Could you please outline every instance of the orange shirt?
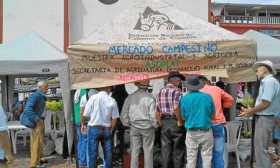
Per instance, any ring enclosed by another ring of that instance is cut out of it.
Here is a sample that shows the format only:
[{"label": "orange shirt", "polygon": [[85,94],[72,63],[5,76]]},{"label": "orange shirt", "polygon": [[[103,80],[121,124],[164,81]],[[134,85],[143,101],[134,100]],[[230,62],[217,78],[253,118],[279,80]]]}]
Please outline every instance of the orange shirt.
[{"label": "orange shirt", "polygon": [[233,102],[233,97],[220,88],[216,86],[207,85],[207,83],[201,90],[201,91],[210,95],[211,95],[212,98],[215,106],[215,111],[214,115],[212,119],[212,123],[215,124],[221,124],[226,122],[225,117],[223,113],[223,108],[229,108],[232,106]]}]

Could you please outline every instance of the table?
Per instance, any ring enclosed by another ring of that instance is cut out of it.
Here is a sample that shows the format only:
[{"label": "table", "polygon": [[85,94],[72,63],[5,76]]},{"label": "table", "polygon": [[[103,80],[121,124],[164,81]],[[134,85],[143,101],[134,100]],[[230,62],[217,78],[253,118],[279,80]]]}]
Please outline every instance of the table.
[{"label": "table", "polygon": [[13,151],[16,155],[17,151],[16,146],[16,140],[15,142],[16,137],[15,136],[17,131],[23,130],[27,130],[30,131],[30,129],[26,127],[25,126],[20,124],[20,121],[8,121],[8,124],[7,122],[9,136],[11,137],[11,141],[13,149]]}]

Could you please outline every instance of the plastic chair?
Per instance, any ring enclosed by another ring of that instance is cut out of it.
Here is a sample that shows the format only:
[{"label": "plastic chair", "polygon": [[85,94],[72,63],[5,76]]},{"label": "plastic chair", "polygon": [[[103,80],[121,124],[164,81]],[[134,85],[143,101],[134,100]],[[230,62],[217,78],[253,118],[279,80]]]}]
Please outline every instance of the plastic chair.
[{"label": "plastic chair", "polygon": [[13,121],[14,119],[14,114],[10,112],[6,112],[7,120],[9,121]]},{"label": "plastic chair", "polygon": [[[239,150],[238,149],[240,139],[242,124],[240,121],[230,121],[232,122],[228,122],[225,127],[226,129],[227,139],[227,143],[225,145],[227,153],[228,151],[227,155],[230,152],[235,152],[236,156],[237,163],[237,167],[240,168],[241,165],[240,164]],[[228,164],[226,159],[226,164],[224,165],[228,165]]]},{"label": "plastic chair", "polygon": [[26,129],[22,130],[16,131],[15,135],[15,139],[14,143],[17,144],[17,141],[18,137],[22,137],[23,139],[24,146],[26,146],[27,142],[27,135],[28,137],[30,135],[30,131]]}]

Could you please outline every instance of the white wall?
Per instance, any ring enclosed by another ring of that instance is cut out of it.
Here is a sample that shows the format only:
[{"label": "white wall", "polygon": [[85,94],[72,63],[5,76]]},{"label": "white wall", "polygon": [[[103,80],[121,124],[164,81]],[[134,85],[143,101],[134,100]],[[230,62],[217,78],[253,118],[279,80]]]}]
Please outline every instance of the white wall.
[{"label": "white wall", "polygon": [[59,48],[63,50],[64,41],[63,36],[64,38],[64,27],[63,23],[64,19],[64,0],[4,0],[4,26],[3,37],[4,42],[6,42],[24,34],[29,32],[34,31],[38,33],[53,44]]},{"label": "white wall", "polygon": [[[4,30],[3,34],[4,38],[4,43],[8,41],[31,31],[36,31],[46,39],[59,48],[63,50],[64,39],[63,41],[64,31],[64,27],[63,23],[64,17],[64,0],[4,0]],[[149,0],[120,0],[116,3],[111,5],[105,5],[96,0],[69,0],[70,5],[69,9],[70,15],[70,42],[75,42],[89,35],[97,27],[108,20],[112,19],[122,11],[138,3],[148,4]],[[193,15],[201,18],[207,21],[208,19],[208,0],[159,0],[162,2],[166,2],[175,6],[181,10],[185,11]]]},{"label": "white wall", "polygon": [[[70,38],[72,43],[77,41],[83,38],[88,36],[92,31],[96,29],[97,26],[102,25],[102,23],[106,22],[112,19],[122,11],[127,9],[136,3],[141,3],[141,1],[148,6],[148,2],[151,0],[121,0],[111,5],[105,5],[101,3],[97,0],[70,0],[70,32],[71,36]],[[185,11],[193,15],[201,18],[208,21],[208,0],[160,0],[160,2],[166,2],[175,6],[181,10]]]}]

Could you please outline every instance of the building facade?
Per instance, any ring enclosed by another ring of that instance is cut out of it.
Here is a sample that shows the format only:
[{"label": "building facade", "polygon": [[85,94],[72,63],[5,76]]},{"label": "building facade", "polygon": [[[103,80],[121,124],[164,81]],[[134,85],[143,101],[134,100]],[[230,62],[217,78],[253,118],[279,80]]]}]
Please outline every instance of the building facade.
[{"label": "building facade", "polygon": [[211,22],[212,22],[226,29],[236,33],[241,34],[251,29],[256,30],[274,37],[276,38],[280,38],[280,0],[272,0],[268,1],[260,0],[242,0],[244,1],[238,0],[212,0],[211,9],[210,7],[211,17]]},{"label": "building facade", "polygon": [[164,8],[166,5],[170,5],[174,6],[180,10],[187,12],[192,15],[204,20],[208,21],[208,10],[210,2],[211,1],[205,0],[148,0],[69,0],[70,4],[70,42],[72,43],[77,41],[88,36],[89,35],[100,26],[112,20],[123,11],[130,8],[134,6],[149,6],[149,1],[158,1],[160,6]]},{"label": "building facade", "polygon": [[[134,5],[148,5],[150,0],[0,0],[0,43],[5,43],[25,34],[33,31],[39,33],[44,38],[52,43],[58,48],[65,51],[70,44],[78,41],[83,38],[88,36],[92,32],[99,26],[113,19],[118,14]],[[180,10],[185,11],[201,19],[208,21],[208,16],[210,0],[198,0],[194,1],[178,0],[153,0],[175,6]]]}]

